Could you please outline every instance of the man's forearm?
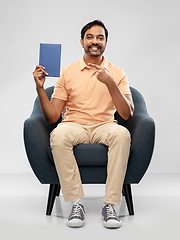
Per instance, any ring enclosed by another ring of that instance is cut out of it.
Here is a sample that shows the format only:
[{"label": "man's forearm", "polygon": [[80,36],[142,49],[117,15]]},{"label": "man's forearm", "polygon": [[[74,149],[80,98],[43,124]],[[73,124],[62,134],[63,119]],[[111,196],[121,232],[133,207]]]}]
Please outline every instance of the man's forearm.
[{"label": "man's forearm", "polygon": [[58,118],[56,110],[54,106],[49,100],[47,95],[43,87],[36,87],[36,88],[38,95],[41,108],[44,115],[46,119],[49,123],[53,123],[57,121]]},{"label": "man's forearm", "polygon": [[123,118],[126,120],[130,119],[133,115],[134,106],[133,103],[122,94],[118,86],[114,80],[112,78],[112,80],[107,83],[109,84],[106,84],[110,93],[116,108],[118,112],[121,116]]},{"label": "man's forearm", "polygon": [[124,96],[121,92],[118,86],[110,74],[106,69],[99,66],[95,64],[89,63],[88,65],[96,69],[96,76],[98,80],[106,85],[109,91],[114,103],[117,110],[120,115],[126,120],[132,117],[134,108],[133,101],[131,97],[131,95],[128,95]]}]

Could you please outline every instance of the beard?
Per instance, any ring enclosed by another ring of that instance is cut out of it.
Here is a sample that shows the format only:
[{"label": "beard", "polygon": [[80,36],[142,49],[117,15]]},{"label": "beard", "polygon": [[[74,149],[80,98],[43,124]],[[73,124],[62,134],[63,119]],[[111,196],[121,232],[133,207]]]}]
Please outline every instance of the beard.
[{"label": "beard", "polygon": [[[84,48],[85,53],[90,56],[93,57],[98,57],[102,55],[104,51],[105,50],[101,48],[103,47],[101,47],[97,44],[91,44],[93,45],[88,46],[90,47]],[[93,47],[96,47],[98,49],[95,51],[93,51]]]}]

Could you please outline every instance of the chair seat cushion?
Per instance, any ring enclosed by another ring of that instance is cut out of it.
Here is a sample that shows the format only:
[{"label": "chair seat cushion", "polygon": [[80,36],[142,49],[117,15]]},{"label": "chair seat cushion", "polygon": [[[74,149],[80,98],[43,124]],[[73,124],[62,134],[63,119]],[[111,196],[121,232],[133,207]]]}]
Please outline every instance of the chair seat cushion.
[{"label": "chair seat cushion", "polygon": [[[108,147],[102,144],[80,144],[76,146],[73,149],[76,160],[79,166],[105,166],[107,165],[108,157],[107,152],[108,154]],[[54,161],[52,154],[50,146],[48,149],[48,154],[49,158],[53,163]]]}]

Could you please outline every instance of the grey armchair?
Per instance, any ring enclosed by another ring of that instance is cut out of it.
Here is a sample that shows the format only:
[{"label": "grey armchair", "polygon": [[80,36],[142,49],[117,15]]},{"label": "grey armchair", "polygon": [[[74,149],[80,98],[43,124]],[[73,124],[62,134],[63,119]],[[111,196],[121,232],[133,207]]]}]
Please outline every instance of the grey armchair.
[{"label": "grey armchair", "polygon": [[[130,131],[132,140],[131,141],[131,148],[129,158],[128,165],[123,187],[123,194],[125,197],[128,209],[130,215],[134,215],[134,211],[131,188],[131,184],[138,184],[146,172],[151,160],[154,147],[155,135],[155,124],[153,119],[148,115],[144,99],[140,93],[135,89],[131,87],[131,90],[135,108],[133,117],[129,120],[123,120],[117,112],[115,114],[115,118],[117,119],[118,123],[124,126]],[[49,124],[44,117],[40,107],[38,97],[37,97],[35,101],[33,110],[29,118],[24,121],[24,143],[28,159],[34,173],[42,184],[50,184],[46,215],[51,215],[52,210],[56,196],[58,196],[60,191],[60,186],[58,177],[54,163],[49,141],[50,133],[62,119],[61,117],[55,124]],[[100,183],[105,184],[107,175],[106,168],[108,159],[107,157],[108,147],[101,144],[81,144],[74,147],[74,152],[76,160],[78,164],[83,185],[84,184],[95,184]],[[45,90],[50,100],[54,87],[50,87]]]}]

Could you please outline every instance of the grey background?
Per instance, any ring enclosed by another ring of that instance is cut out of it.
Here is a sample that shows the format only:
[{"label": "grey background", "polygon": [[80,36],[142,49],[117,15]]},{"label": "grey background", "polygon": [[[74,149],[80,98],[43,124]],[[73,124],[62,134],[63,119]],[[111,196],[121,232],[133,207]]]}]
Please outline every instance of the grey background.
[{"label": "grey background", "polygon": [[[130,85],[138,89],[145,98],[149,114],[153,117],[156,123],[156,143],[152,162],[148,171],[152,173],[172,173],[180,171],[179,150],[180,137],[179,133],[180,127],[179,99],[180,39],[180,16],[179,12],[180,2],[176,0],[128,0],[124,1],[116,0],[107,1],[59,0],[33,0],[29,1],[21,0],[1,0],[0,5],[0,105],[1,116],[0,118],[1,134],[0,167],[0,173],[30,173],[31,169],[28,163],[23,144],[23,122],[30,115],[36,94],[35,86],[32,74],[38,62],[39,46],[40,42],[62,44],[62,61],[61,66],[65,66],[79,60],[83,53],[80,43],[80,30],[86,23],[95,19],[102,19],[109,31],[109,39],[105,55],[108,61],[123,68],[128,76]],[[56,78],[47,78],[46,87],[54,85]]]}]

